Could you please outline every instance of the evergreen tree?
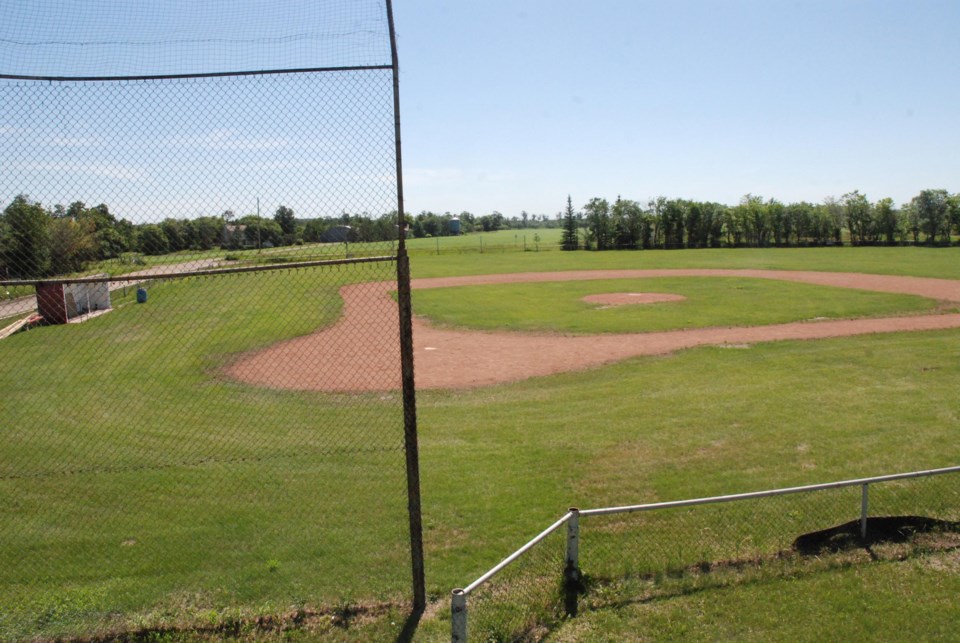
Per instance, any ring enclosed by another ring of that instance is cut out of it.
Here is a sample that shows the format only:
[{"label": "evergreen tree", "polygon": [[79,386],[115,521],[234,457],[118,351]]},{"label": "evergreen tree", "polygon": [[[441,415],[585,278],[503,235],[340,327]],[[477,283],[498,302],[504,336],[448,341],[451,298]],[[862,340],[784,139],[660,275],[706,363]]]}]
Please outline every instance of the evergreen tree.
[{"label": "evergreen tree", "polygon": [[579,249],[578,219],[572,205],[572,201],[570,195],[568,195],[567,206],[563,216],[561,250],[575,250]]}]

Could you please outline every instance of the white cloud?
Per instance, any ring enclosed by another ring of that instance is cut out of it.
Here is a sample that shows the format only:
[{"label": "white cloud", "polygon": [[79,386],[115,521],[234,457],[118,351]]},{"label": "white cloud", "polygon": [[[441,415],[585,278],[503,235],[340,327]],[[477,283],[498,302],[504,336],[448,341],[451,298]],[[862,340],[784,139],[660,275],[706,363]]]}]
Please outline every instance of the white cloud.
[{"label": "white cloud", "polygon": [[25,163],[14,166],[19,170],[30,171],[60,172],[78,174],[131,181],[137,181],[145,177],[147,173],[143,168],[118,164],[104,163]]}]

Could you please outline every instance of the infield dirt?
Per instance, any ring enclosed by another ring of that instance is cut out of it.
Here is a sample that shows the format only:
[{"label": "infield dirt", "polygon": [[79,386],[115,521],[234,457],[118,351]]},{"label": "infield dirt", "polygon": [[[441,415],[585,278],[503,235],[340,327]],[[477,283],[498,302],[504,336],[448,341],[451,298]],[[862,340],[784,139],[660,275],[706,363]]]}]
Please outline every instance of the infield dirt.
[{"label": "infield dirt", "polygon": [[[415,370],[418,389],[465,389],[596,367],[640,355],[659,355],[703,345],[740,345],[783,340],[805,340],[878,333],[960,328],[960,314],[950,313],[864,319],[811,321],[752,327],[703,328],[631,334],[569,335],[439,329],[424,319],[414,318]],[[271,388],[336,392],[386,391],[399,389],[399,342],[370,341],[366,320],[399,313],[390,293],[396,286],[391,282],[371,282],[345,286],[340,292],[345,304],[337,323],[307,336],[292,339],[240,357],[225,368],[226,375],[249,384]],[[848,273],[751,270],[678,269],[674,270],[608,270],[501,274],[412,280],[412,289],[535,282],[666,277],[732,277],[769,279],[920,296],[951,303],[960,302],[960,281],[940,279]]]}]

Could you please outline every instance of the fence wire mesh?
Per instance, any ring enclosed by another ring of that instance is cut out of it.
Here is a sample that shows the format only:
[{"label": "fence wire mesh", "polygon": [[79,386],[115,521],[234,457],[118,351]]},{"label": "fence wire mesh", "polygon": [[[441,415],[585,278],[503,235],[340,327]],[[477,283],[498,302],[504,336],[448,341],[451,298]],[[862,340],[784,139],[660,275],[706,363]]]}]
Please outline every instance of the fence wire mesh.
[{"label": "fence wire mesh", "polygon": [[[928,547],[935,534],[958,531],[960,512],[960,495],[956,474],[873,483],[868,486],[868,505],[865,540],[861,538],[862,486],[854,486],[740,500],[733,502],[651,510],[637,513],[587,516],[581,518],[580,566],[593,585],[628,584],[634,598],[670,591],[671,584],[682,590],[691,583],[706,585],[729,582],[771,573],[796,573],[808,562],[822,563],[821,557],[836,554],[865,558],[887,555],[899,556]],[[601,591],[601,596],[588,599],[591,603],[615,598]]]},{"label": "fence wire mesh", "polygon": [[529,641],[542,640],[558,622],[565,618],[563,576],[566,542],[566,528],[562,527],[549,535],[532,549],[489,581],[473,591],[467,598],[467,633],[470,641]]},{"label": "fence wire mesh", "polygon": [[7,74],[80,77],[129,75],[140,76],[220,73],[334,67],[389,65],[391,57],[386,13],[383,0],[318,1],[304,0],[255,0],[239,3],[228,0],[206,0],[201,3],[130,3],[113,0],[14,0],[4,4],[4,20],[0,28],[0,71]]},{"label": "fence wire mesh", "polygon": [[957,471],[946,471],[938,474],[868,483],[865,515],[863,484],[741,499],[729,502],[658,508],[630,513],[580,514],[576,537],[580,579],[565,586],[568,523],[525,552],[493,578],[475,588],[466,598],[468,639],[477,641],[542,640],[562,620],[576,614],[579,609],[593,610],[659,598],[730,584],[764,580],[871,560],[898,560],[911,555],[960,547],[960,491]]},{"label": "fence wire mesh", "polygon": [[[196,3],[182,13],[115,1],[14,3],[0,30],[0,119],[0,286],[0,618],[0,639],[69,636],[215,621],[225,614],[254,616],[313,606],[408,600],[410,567],[398,313],[390,292],[396,289],[397,181],[392,70],[386,12],[383,2]],[[373,69],[158,79],[141,76],[375,65]],[[100,81],[12,79],[11,75],[116,77],[129,74],[142,77]]]}]

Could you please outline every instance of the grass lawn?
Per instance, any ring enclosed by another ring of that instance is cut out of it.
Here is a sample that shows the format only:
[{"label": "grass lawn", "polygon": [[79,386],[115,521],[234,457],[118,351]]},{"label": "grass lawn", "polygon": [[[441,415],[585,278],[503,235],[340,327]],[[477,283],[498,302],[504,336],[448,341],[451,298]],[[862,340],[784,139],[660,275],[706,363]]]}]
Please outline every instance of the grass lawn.
[{"label": "grass lawn", "polygon": [[633,268],[726,268],[803,270],[853,272],[960,279],[960,247],[938,248],[916,247],[824,247],[818,248],[716,249],[577,252],[508,252],[485,254],[469,253],[445,255],[416,254],[412,262],[414,277],[567,270]]},{"label": "grass lawn", "polygon": [[954,597],[960,589],[960,557],[956,550],[944,553],[932,553],[901,561],[865,562],[837,569],[793,577],[776,577],[737,585],[697,588],[673,597],[638,600],[611,596],[608,605],[583,612],[548,637],[552,641],[698,640],[781,641],[866,640],[954,640],[960,607]]},{"label": "grass lawn", "polygon": [[[937,302],[920,297],[893,295],[864,291],[758,279],[677,277],[671,278],[630,279],[494,285],[417,290],[413,292],[414,311],[442,325],[487,330],[545,331],[584,334],[644,332],[712,326],[754,326],[822,318],[836,319],[880,316],[931,311]],[[599,293],[667,293],[684,296],[687,300],[644,305],[602,306],[581,301],[584,296]]]},{"label": "grass lawn", "polygon": [[[117,310],[81,325],[32,330],[0,342],[0,435],[0,639],[175,623],[206,624],[306,607],[393,604],[406,600],[409,571],[403,543],[405,508],[400,404],[397,395],[329,395],[257,389],[222,379],[217,368],[239,352],[309,332],[338,318],[337,288],[346,281],[389,279],[392,263],[385,267],[201,278],[152,286],[147,305],[116,298]],[[423,391],[418,394],[428,592],[435,599],[472,580],[574,505],[588,507],[729,493],[956,464],[960,459],[956,428],[960,413],[960,330],[755,345],[745,351],[706,347],[662,357],[633,359],[602,368],[471,391]],[[957,249],[840,249],[590,253],[543,252],[415,256],[414,276],[619,267],[763,267],[875,272],[960,278]],[[374,622],[371,639],[399,632],[397,607]],[[644,541],[649,532],[623,525],[594,532],[611,543],[624,534]],[[594,563],[613,571],[617,550],[608,544],[593,548]],[[447,633],[442,617],[422,629],[427,639]],[[376,320],[369,332],[396,333],[393,320]],[[666,517],[655,532],[667,539],[678,524]],[[364,638],[363,630],[334,630],[328,637]],[[809,594],[799,592],[783,600],[803,608]],[[877,616],[848,616],[868,629]],[[619,613],[603,616],[614,634]],[[888,604],[878,593],[876,610]]]}]

